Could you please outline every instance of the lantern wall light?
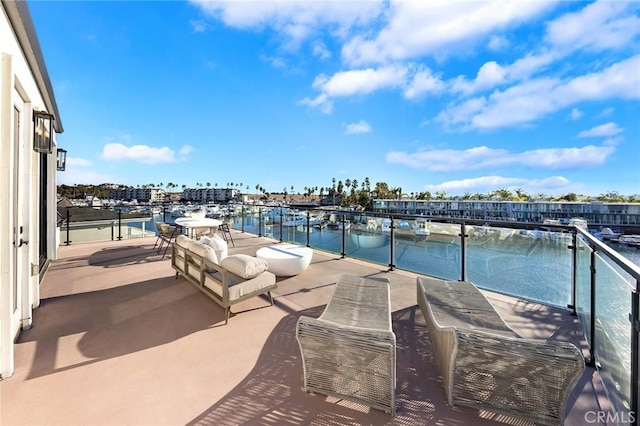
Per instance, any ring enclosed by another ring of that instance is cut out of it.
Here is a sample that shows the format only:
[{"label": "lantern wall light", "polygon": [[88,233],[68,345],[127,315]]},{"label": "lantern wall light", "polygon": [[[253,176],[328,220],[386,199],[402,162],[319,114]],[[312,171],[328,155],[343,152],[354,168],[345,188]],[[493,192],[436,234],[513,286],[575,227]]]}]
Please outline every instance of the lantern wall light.
[{"label": "lantern wall light", "polygon": [[66,167],[66,158],[67,152],[65,149],[59,148],[57,150],[57,170],[60,171],[65,171]]}]

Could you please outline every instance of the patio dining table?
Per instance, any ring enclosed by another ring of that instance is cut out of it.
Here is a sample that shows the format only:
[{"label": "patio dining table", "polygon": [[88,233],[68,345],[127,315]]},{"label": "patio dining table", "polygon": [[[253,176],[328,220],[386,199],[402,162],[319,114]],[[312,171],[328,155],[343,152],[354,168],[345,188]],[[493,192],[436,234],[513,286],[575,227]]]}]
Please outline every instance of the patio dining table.
[{"label": "patio dining table", "polygon": [[196,233],[198,229],[207,228],[211,229],[213,228],[217,229],[223,222],[221,220],[210,218],[200,218],[202,219],[187,217],[176,218],[174,222],[177,226],[187,229],[187,235],[192,239]]}]

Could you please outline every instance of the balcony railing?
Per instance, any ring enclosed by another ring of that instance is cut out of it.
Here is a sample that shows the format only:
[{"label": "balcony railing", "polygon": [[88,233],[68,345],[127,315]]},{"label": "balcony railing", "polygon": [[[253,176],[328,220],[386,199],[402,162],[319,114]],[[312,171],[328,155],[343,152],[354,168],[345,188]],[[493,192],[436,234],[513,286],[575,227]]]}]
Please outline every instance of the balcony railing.
[{"label": "balcony railing", "polygon": [[[106,210],[87,207],[70,207],[58,210],[59,244],[69,245],[73,242],[78,243],[96,241],[107,241],[146,237],[155,235],[156,229],[153,225],[153,215],[136,212],[132,213],[119,210]],[[146,229],[149,222],[151,225],[150,230]]]},{"label": "balcony railing", "polygon": [[304,210],[304,216],[284,208],[243,208],[239,220],[234,223],[235,229],[328,251],[382,265],[452,280],[470,280],[482,288],[537,302],[571,309],[581,322],[590,350],[588,363],[598,369],[611,402],[618,413],[637,413],[639,402],[638,388],[640,355],[639,345],[640,325],[640,268],[593,236],[585,229],[562,225],[533,224],[406,215],[383,215],[370,212]]},{"label": "balcony railing", "polygon": [[[451,280],[468,280],[485,289],[524,299],[569,309],[576,315],[583,328],[590,350],[588,363],[598,369],[608,396],[616,413],[632,413],[633,424],[637,424],[639,397],[638,387],[640,356],[640,268],[583,229],[564,225],[493,221],[427,216],[391,215],[368,212],[311,209],[300,212],[278,207],[236,206],[233,229],[302,245],[382,265],[392,270],[396,268]],[[155,231],[151,214],[142,218],[123,219],[121,215],[106,222],[61,224],[61,240],[73,230],[92,229],[96,240],[130,238],[145,235],[145,222]],[[166,213],[157,220],[170,221],[170,215]],[[99,226],[109,235],[99,237]]]}]

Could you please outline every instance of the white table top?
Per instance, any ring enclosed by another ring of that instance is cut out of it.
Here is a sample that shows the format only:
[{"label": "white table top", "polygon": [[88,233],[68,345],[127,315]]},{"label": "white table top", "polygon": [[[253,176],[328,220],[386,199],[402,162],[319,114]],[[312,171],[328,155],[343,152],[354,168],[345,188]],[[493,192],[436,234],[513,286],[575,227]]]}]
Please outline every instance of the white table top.
[{"label": "white table top", "polygon": [[174,220],[174,224],[187,228],[197,228],[214,227],[219,226],[223,223],[221,220],[210,218],[196,219],[189,217],[181,217]]}]

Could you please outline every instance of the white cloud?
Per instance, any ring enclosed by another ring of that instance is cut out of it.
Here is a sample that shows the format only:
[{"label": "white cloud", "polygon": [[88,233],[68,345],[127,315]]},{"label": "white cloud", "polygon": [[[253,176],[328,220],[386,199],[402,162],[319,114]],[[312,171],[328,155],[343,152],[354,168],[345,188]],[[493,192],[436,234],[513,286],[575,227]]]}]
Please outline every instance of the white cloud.
[{"label": "white cloud", "polygon": [[605,108],[600,114],[601,117],[608,117],[612,115],[614,113],[615,109],[612,107],[607,107],[609,108]]},{"label": "white cloud", "polygon": [[191,152],[193,152],[194,148],[190,145],[184,145],[179,151],[179,157],[184,160],[185,159],[188,157]]},{"label": "white cloud", "polygon": [[362,26],[373,22],[383,11],[384,2],[382,0],[354,1],[345,2],[340,0],[308,1],[275,0],[271,1],[227,0],[212,1],[204,0],[191,0],[191,3],[200,8],[204,14],[214,19],[218,19],[228,26],[247,30],[260,31],[266,28],[272,28],[282,36],[287,47],[294,48],[314,34],[327,27],[334,36],[341,38],[346,37],[353,28]]},{"label": "white cloud", "polygon": [[493,51],[499,51],[504,49],[510,45],[510,43],[506,37],[496,35],[492,35],[487,45],[488,48]]},{"label": "white cloud", "polygon": [[205,22],[201,20],[190,20],[189,23],[191,25],[193,33],[200,33],[206,31],[208,28],[208,24]]},{"label": "white cloud", "polygon": [[594,127],[588,130],[582,131],[577,136],[581,138],[588,137],[611,137],[617,135],[623,131],[623,129],[619,128],[616,123],[612,122],[607,123]]},{"label": "white cloud", "polygon": [[616,148],[614,144],[607,144],[602,146],[587,145],[589,146],[570,148],[554,148],[538,149],[517,153],[513,153],[503,149],[496,149],[483,146],[462,150],[449,149],[443,150],[428,150],[413,152],[389,152],[386,156],[386,161],[391,164],[399,164],[418,169],[426,169],[433,172],[451,172],[480,169],[492,169],[516,166],[522,166],[533,169],[572,169],[597,166],[605,163],[608,157],[614,153]]},{"label": "white cloud", "polygon": [[313,54],[323,60],[327,59],[331,57],[331,53],[323,42],[316,42],[313,46]]},{"label": "white cloud", "polygon": [[434,119],[447,127],[460,125],[462,130],[477,129],[489,129],[528,124],[560,109],[580,102],[604,100],[617,98],[628,99],[640,99],[640,55],[613,64],[600,71],[578,76],[564,82],[554,78],[542,78],[530,80],[501,91],[495,91],[487,98],[481,97],[464,101],[459,104],[452,104],[438,114]]},{"label": "white cloud", "polygon": [[576,120],[582,117],[583,116],[583,112],[577,108],[573,108],[571,112],[571,118],[572,120]]},{"label": "white cloud", "polygon": [[426,94],[434,94],[441,93],[445,88],[445,84],[439,77],[435,76],[430,69],[419,69],[412,77],[408,79],[409,81],[404,91],[404,97],[408,99],[413,99]]},{"label": "white cloud", "polygon": [[58,184],[71,185],[84,184],[97,185],[109,182],[114,182],[115,180],[112,176],[94,171],[96,170],[90,169],[77,168],[72,164],[67,164],[66,171],[58,173],[57,178]]},{"label": "white cloud", "polygon": [[346,127],[345,134],[356,134],[367,133],[371,132],[372,129],[369,123],[363,120],[360,121],[355,123],[348,124]]},{"label": "white cloud", "polygon": [[633,2],[603,1],[598,1],[589,4],[579,11],[567,14],[548,24],[547,33],[547,40],[554,45],[571,50],[585,48],[597,51],[608,49],[626,47],[633,42],[634,38],[640,33],[640,17],[635,15],[639,8],[638,4]]},{"label": "white cloud", "polygon": [[123,161],[130,160],[144,164],[155,164],[172,163],[176,161],[175,155],[174,151],[167,147],[156,148],[143,145],[126,146],[120,143],[109,143],[104,146],[102,156],[106,161]]},{"label": "white cloud", "polygon": [[268,63],[275,68],[285,69],[287,66],[286,62],[282,57],[265,55],[264,54],[260,56],[261,60]]},{"label": "white cloud", "polygon": [[388,66],[376,69],[371,68],[359,70],[346,71],[338,72],[330,78],[322,78],[314,82],[314,87],[319,88],[330,97],[357,95],[365,95],[382,88],[395,87],[402,85],[406,76],[407,72],[406,68],[397,66]]},{"label": "white cloud", "polygon": [[92,162],[86,159],[77,157],[67,157],[66,160],[66,164],[67,166],[88,167],[92,165]]},{"label": "white cloud", "polygon": [[388,66],[375,69],[371,68],[359,70],[354,70],[337,72],[333,76],[329,77],[323,74],[316,77],[313,83],[312,87],[320,91],[320,95],[313,99],[306,97],[300,101],[301,104],[313,107],[319,107],[324,111],[332,112],[332,105],[330,98],[361,95],[366,95],[380,89],[387,88],[394,88],[403,85],[407,74],[407,68],[396,66]]},{"label": "white cloud", "polygon": [[387,63],[391,61],[410,60],[424,55],[447,56],[459,51],[456,47],[476,44],[496,30],[500,30],[528,20],[553,6],[554,2],[490,1],[480,2],[453,2],[415,1],[398,0],[389,2],[388,23],[373,37],[355,36],[343,46],[342,54],[345,61],[354,65],[377,63]]},{"label": "white cloud", "polygon": [[457,180],[446,181],[438,184],[425,185],[424,189],[432,192],[441,191],[454,195],[468,192],[473,193],[486,193],[501,188],[506,188],[513,191],[520,188],[532,195],[540,193],[549,194],[565,194],[571,192],[576,192],[580,185],[571,182],[566,178],[562,176],[553,176],[537,179],[491,175],[487,176]]}]

